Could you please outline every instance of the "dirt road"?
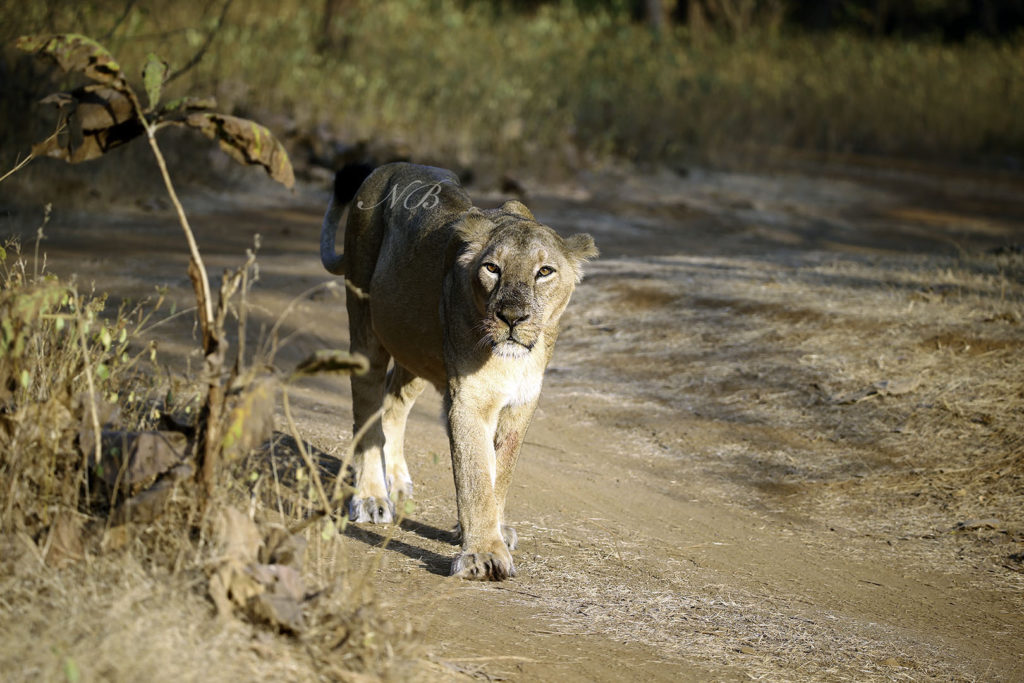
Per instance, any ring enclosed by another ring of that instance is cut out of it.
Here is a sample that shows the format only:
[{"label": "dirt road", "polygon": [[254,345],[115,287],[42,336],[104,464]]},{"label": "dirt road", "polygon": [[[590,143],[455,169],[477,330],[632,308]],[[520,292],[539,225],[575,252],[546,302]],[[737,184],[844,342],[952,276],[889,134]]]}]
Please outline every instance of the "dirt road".
[{"label": "dirt road", "polygon": [[[346,560],[357,565],[380,559],[375,578],[383,610],[418,631],[436,675],[519,680],[1020,680],[1024,675],[1024,329],[1024,185],[1018,179],[850,166],[784,169],[773,173],[599,174],[558,189],[530,187],[527,201],[538,217],[563,233],[591,231],[602,251],[572,302],[510,495],[509,519],[518,527],[517,579],[497,585],[450,581],[454,495],[438,396],[427,392],[413,411],[407,445],[416,492],[415,509],[382,552],[376,549],[389,529],[351,526],[340,539]],[[301,293],[282,329],[291,338],[276,359],[283,368],[316,349],[348,346],[343,301],[325,292],[301,294],[327,278],[315,256],[323,198],[313,191],[290,199],[265,198],[258,207],[207,199],[193,212],[199,241],[213,272],[239,263],[254,231],[262,235],[253,340]],[[138,296],[160,282],[185,306],[190,294],[179,235],[169,216],[141,213],[63,220],[58,211],[46,243],[51,269],[122,296]],[[329,454],[341,454],[351,435],[348,381],[324,377],[304,385],[292,395],[300,429],[307,440]],[[189,343],[167,336],[161,353],[185,353]]]}]

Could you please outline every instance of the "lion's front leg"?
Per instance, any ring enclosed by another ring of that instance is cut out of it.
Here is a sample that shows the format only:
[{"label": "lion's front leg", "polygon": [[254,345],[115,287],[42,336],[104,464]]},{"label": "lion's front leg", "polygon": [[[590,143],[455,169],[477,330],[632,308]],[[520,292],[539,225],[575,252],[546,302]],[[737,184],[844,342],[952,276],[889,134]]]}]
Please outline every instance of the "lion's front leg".
[{"label": "lion's front leg", "polygon": [[537,406],[537,399],[525,404],[505,406],[500,412],[493,441],[496,459],[495,498],[503,539],[510,550],[514,550],[518,541],[516,529],[506,523],[505,510],[507,495],[525,436]]},{"label": "lion's front leg", "polygon": [[449,399],[448,422],[458,509],[458,519],[462,534],[462,550],[453,562],[451,574],[462,578],[482,580],[503,580],[516,575],[513,560],[502,534],[498,505],[495,496],[495,482],[497,478],[497,464],[493,441],[494,427],[481,418],[479,409],[457,396]]},{"label": "lion's front leg", "polygon": [[[501,532],[503,540],[510,551],[516,549],[518,542],[518,537],[516,529],[508,524],[501,523]],[[462,543],[462,536],[461,525],[457,522],[452,531],[457,543]]]}]

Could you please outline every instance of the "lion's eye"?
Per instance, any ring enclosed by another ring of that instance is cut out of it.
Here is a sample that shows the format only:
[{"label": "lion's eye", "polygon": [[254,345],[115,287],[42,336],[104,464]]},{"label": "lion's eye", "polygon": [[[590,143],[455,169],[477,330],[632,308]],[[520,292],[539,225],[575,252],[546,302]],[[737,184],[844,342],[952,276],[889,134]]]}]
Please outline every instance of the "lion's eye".
[{"label": "lion's eye", "polygon": [[554,268],[547,266],[543,266],[537,270],[537,277],[540,278],[549,276],[555,272]]},{"label": "lion's eye", "polygon": [[483,268],[488,272],[494,274],[500,274],[500,268],[496,264],[489,262],[483,264]]}]

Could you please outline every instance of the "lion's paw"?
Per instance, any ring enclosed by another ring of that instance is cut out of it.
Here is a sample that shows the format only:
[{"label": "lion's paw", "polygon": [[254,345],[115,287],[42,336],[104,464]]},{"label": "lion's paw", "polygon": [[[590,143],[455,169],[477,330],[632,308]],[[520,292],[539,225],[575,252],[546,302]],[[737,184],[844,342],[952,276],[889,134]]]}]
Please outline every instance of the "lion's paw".
[{"label": "lion's paw", "polygon": [[515,528],[509,525],[501,525],[501,533],[504,543],[510,551],[516,548],[518,541],[518,536]]},{"label": "lion's paw", "polygon": [[462,552],[453,561],[450,575],[469,580],[486,580],[499,581],[514,577],[516,573],[511,554],[502,543],[495,552]]},{"label": "lion's paw", "polygon": [[368,497],[364,498],[354,497],[349,501],[349,521],[359,523],[367,522],[372,523],[392,523],[395,518],[395,509],[394,502],[386,498]]},{"label": "lion's paw", "polygon": [[395,479],[388,475],[387,482],[391,500],[406,500],[412,498],[414,486],[412,480],[408,476]]}]

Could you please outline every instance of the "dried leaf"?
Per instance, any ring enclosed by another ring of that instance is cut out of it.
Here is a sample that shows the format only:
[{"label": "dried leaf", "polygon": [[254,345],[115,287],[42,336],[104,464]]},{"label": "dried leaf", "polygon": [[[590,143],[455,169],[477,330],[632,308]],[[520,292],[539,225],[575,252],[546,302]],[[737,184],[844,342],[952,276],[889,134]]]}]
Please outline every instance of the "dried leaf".
[{"label": "dried leaf", "polygon": [[283,565],[255,564],[247,568],[248,577],[255,581],[262,590],[250,596],[246,602],[245,607],[251,618],[266,622],[281,629],[295,633],[300,632],[305,625],[302,604],[305,593],[305,586],[300,574],[294,568]]},{"label": "dried leaf", "polygon": [[50,527],[46,547],[45,562],[51,566],[62,566],[70,561],[76,561],[84,558],[84,547],[82,539],[83,518],[75,513],[61,510],[55,517]]},{"label": "dried leaf", "polygon": [[221,444],[223,457],[226,462],[230,462],[248,454],[253,449],[271,438],[273,433],[276,384],[272,379],[263,379],[252,383],[232,399],[234,404],[229,410]]},{"label": "dried leaf", "polygon": [[89,78],[112,87],[123,92],[127,90],[127,85],[124,79],[119,65],[109,52],[95,40],[79,34],[61,34],[57,35],[35,35],[21,36],[15,44],[19,49],[53,59],[66,72],[79,71]]},{"label": "dried leaf", "polygon": [[70,92],[56,93],[43,99],[42,103],[53,104],[65,111],[69,129],[64,135],[54,136],[33,147],[33,155],[38,156],[47,156],[60,159],[70,163],[79,163],[97,158],[141,135],[144,131],[144,126],[138,118],[130,99],[117,90],[103,86],[89,85]]},{"label": "dried leaf", "polygon": [[269,175],[275,180],[290,188],[294,186],[294,173],[286,150],[267,128],[250,120],[222,114],[205,112],[198,112],[189,115],[183,120],[184,125],[198,129],[210,138],[218,140],[221,149],[241,163],[263,166]]},{"label": "dried leaf", "polygon": [[89,458],[90,469],[110,492],[116,484],[120,490],[134,493],[150,485],[159,476],[182,462],[187,456],[187,438],[179,432],[147,432],[103,431],[101,437],[101,459],[99,463],[94,462],[95,446],[93,432],[86,426],[80,430],[79,445],[83,455]]},{"label": "dried leaf", "polygon": [[150,487],[121,502],[111,514],[111,522],[115,525],[122,525],[129,522],[142,523],[147,523],[157,519],[164,511],[166,504],[174,492],[176,484],[192,479],[194,472],[191,464],[185,463],[176,466],[162,476]]},{"label": "dried leaf", "polygon": [[300,363],[294,371],[293,376],[305,376],[326,373],[359,374],[366,372],[369,366],[368,360],[361,355],[338,350],[320,350]]},{"label": "dried leaf", "polygon": [[129,98],[117,90],[102,86],[90,85],[74,90],[70,94],[74,99],[75,108],[74,113],[84,133],[88,134],[110,128],[136,119],[137,115]]},{"label": "dried leaf", "polygon": [[262,540],[258,527],[247,515],[232,507],[225,507],[218,511],[215,523],[214,537],[217,545],[217,555],[221,561],[232,561],[241,566],[256,562],[259,550],[262,544]]},{"label": "dried leaf", "polygon": [[[224,508],[217,514],[214,533],[217,546],[217,560],[210,572],[209,593],[222,617],[231,616],[234,606],[243,608],[251,619],[266,622],[280,629],[296,632],[301,631],[304,625],[302,606],[305,596],[305,586],[300,574],[301,556],[304,552],[304,541],[299,537],[291,537],[281,527],[273,527],[266,541],[262,538],[258,526],[244,514],[233,508]],[[287,557],[290,564],[260,562],[257,555]]]},{"label": "dried leaf", "polygon": [[169,101],[161,107],[159,112],[158,119],[164,117],[185,112],[193,111],[206,110],[216,107],[216,99],[212,97],[200,98],[186,96]]}]

